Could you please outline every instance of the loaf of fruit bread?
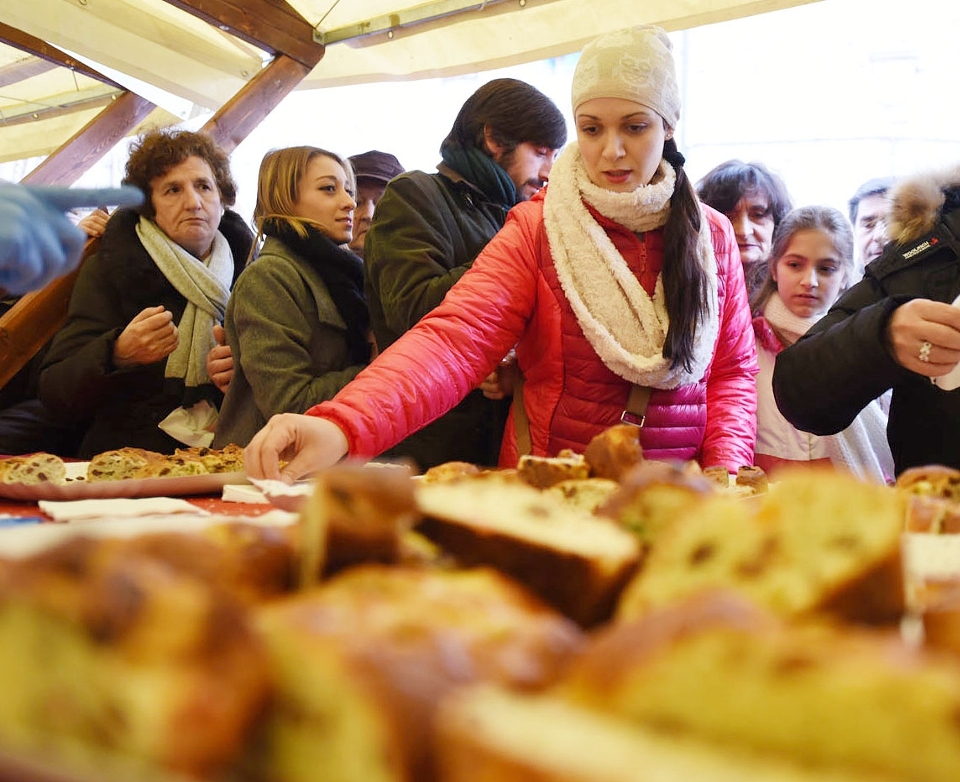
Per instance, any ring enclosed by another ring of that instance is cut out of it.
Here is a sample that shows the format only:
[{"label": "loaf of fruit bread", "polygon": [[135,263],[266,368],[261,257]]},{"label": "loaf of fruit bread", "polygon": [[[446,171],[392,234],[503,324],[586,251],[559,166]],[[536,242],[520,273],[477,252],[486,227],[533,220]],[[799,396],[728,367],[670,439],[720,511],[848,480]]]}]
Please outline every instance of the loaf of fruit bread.
[{"label": "loaf of fruit bread", "polygon": [[901,536],[903,525],[903,496],[891,488],[862,481],[847,473],[828,469],[805,468],[782,472],[774,489],[749,502],[722,496],[710,497],[682,512],[652,547],[643,567],[623,593],[617,612],[620,619],[629,619],[698,591],[719,587],[735,589],[782,614],[791,616],[822,610],[844,619],[867,623],[896,623],[903,616],[905,599]]},{"label": "loaf of fruit bread", "polygon": [[580,629],[494,570],[446,571],[365,565],[348,569],[309,591],[256,608],[257,622],[268,648],[276,689],[258,761],[272,782],[319,782],[353,780],[368,782],[425,782],[434,778],[431,733],[437,703],[452,690],[474,682],[491,681],[511,688],[538,690],[556,681],[584,641]]},{"label": "loaf of fruit bread", "polygon": [[34,485],[46,483],[61,484],[65,482],[66,474],[66,466],[62,459],[55,455],[43,452],[39,452],[25,456],[17,456],[0,459],[0,482],[7,484],[21,484]]},{"label": "loaf of fruit bread", "polygon": [[960,668],[954,658],[906,643],[896,629],[878,629],[838,623],[786,621],[732,593],[702,593],[631,622],[611,625],[597,634],[574,662],[558,691],[578,704],[646,725],[758,751],[777,753],[811,766],[844,767],[903,780],[951,782],[960,766]]},{"label": "loaf of fruit bread", "polygon": [[416,488],[416,502],[423,519],[416,528],[464,565],[489,565],[509,574],[576,621],[587,627],[609,618],[622,589],[640,562],[640,545],[636,537],[611,521],[573,507],[554,495],[521,483],[468,480],[455,483],[420,484]]},{"label": "loaf of fruit bread", "polygon": [[0,747],[27,755],[40,752],[70,769],[117,763],[136,769],[163,769],[205,779],[230,767],[249,737],[268,696],[268,673],[263,649],[238,601],[205,582],[155,559],[107,545],[100,539],[79,537],[7,566],[0,584]]},{"label": "loaf of fruit bread", "polygon": [[512,692],[492,685],[477,685],[454,693],[442,703],[437,719],[436,740],[440,782],[647,782],[895,782],[893,777],[837,769],[811,768],[782,757],[714,743],[694,737],[678,735],[676,731],[659,731],[631,720],[578,705],[555,695]]}]

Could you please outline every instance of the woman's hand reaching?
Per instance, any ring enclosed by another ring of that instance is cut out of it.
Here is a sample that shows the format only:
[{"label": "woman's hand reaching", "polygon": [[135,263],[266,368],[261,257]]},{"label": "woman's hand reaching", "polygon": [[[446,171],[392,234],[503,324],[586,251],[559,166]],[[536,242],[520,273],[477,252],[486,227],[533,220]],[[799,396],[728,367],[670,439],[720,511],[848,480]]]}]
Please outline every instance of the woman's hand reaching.
[{"label": "woman's hand reaching", "polygon": [[[252,478],[280,480],[291,483],[335,464],[348,453],[348,442],[341,429],[326,419],[300,414],[285,413],[272,416],[264,428],[257,433],[244,451],[245,472]],[[280,461],[287,461],[281,471]]]}]

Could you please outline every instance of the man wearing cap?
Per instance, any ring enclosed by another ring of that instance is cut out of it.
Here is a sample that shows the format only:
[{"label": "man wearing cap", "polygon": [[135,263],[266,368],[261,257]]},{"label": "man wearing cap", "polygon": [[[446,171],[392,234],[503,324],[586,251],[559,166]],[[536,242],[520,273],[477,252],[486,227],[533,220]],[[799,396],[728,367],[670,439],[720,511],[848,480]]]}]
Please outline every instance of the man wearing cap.
[{"label": "man wearing cap", "polygon": [[348,158],[353,167],[356,180],[356,208],[354,212],[354,223],[353,238],[348,246],[356,254],[364,259],[364,241],[372,220],[375,206],[383,194],[388,182],[405,170],[394,155],[376,150],[371,150]]},{"label": "man wearing cap", "polygon": [[[462,106],[452,128],[440,148],[442,160],[436,173],[409,171],[388,183],[365,240],[366,293],[377,346],[382,352],[435,307],[472,264],[474,259],[505,223],[507,212],[516,204],[532,197],[547,180],[555,154],[567,141],[566,121],[554,102],[532,86],[516,79],[496,79],[478,88]],[[423,470],[447,461],[464,461],[487,466],[496,466],[509,403],[498,391],[488,398],[476,388],[453,410],[401,442],[384,456],[413,458]]]}]

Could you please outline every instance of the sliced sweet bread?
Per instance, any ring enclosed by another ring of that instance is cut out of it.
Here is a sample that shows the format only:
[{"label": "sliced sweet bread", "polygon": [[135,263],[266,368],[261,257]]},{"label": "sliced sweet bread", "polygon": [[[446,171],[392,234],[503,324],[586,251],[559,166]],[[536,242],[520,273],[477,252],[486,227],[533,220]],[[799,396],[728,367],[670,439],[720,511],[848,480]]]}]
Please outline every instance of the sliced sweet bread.
[{"label": "sliced sweet bread", "polygon": [[714,483],[701,474],[688,472],[682,464],[654,461],[645,461],[638,465],[624,476],[618,489],[597,511],[599,515],[616,520],[620,525],[634,533],[646,545],[652,544],[670,527],[681,512],[715,494]]},{"label": "sliced sweet bread", "polygon": [[242,472],[244,468],[243,455],[243,448],[235,444],[229,444],[220,449],[205,447],[178,448],[175,452],[176,456],[198,457],[208,473],[221,473]]},{"label": "sliced sweet bread", "polygon": [[710,497],[682,512],[651,549],[642,570],[625,590],[617,610],[620,619],[629,619],[703,589],[722,587],[735,589],[787,616],[825,610],[845,619],[871,623],[898,622],[903,614],[905,597],[901,537],[903,522],[903,497],[890,488],[862,481],[841,471],[806,469],[782,473],[774,490],[749,502],[721,496]]},{"label": "sliced sweet bread", "polygon": [[907,644],[896,630],[883,630],[845,625],[781,620],[731,594],[702,594],[629,623],[613,624],[594,637],[588,647],[575,661],[561,688],[562,695],[580,704],[648,725],[760,751],[775,752],[813,766],[838,766],[922,782],[952,782],[960,765],[960,667],[952,658]]},{"label": "sliced sweet bread", "polygon": [[269,650],[277,690],[264,741],[263,777],[278,782],[317,782],[359,780],[366,782],[411,782],[434,779],[430,731],[437,705],[446,694],[470,683],[486,681],[533,691],[555,682],[584,641],[578,628],[494,570],[444,571],[365,565],[348,569],[313,590],[259,608],[256,616]]},{"label": "sliced sweet bread", "polygon": [[591,439],[584,451],[584,457],[590,469],[590,476],[604,478],[619,482],[629,472],[643,461],[643,452],[640,440],[640,428],[630,424],[620,424],[608,428]]},{"label": "sliced sweet bread", "polygon": [[553,457],[530,455],[520,455],[517,466],[517,475],[521,481],[539,489],[545,489],[561,481],[573,479],[584,479],[590,476],[590,468],[583,455],[566,450]]},{"label": "sliced sweet bread", "polygon": [[40,753],[78,771],[92,766],[108,778],[108,763],[123,757],[134,768],[125,779],[149,778],[148,769],[173,770],[197,779],[215,778],[231,764],[247,740],[268,696],[266,658],[243,610],[230,596],[192,575],[150,557],[116,547],[106,539],[79,537],[11,564],[0,581],[0,742],[8,750]]},{"label": "sliced sweet bread", "polygon": [[437,720],[437,750],[440,782],[653,782],[676,782],[683,780],[710,782],[893,782],[893,778],[862,771],[806,767],[789,759],[653,729],[623,718],[583,707],[555,695],[517,693],[490,685],[479,685],[457,692],[443,702]]},{"label": "sliced sweet bread", "polygon": [[521,483],[472,480],[448,484],[417,484],[416,503],[423,518],[417,529],[465,565],[490,565],[512,576],[567,615],[587,627],[609,618],[621,590],[639,564],[641,551],[636,537],[609,519],[603,519],[571,506],[554,495]]},{"label": "sliced sweet bread", "polygon": [[15,483],[33,485],[46,483],[61,484],[65,482],[66,476],[66,467],[64,461],[58,456],[43,452],[39,452],[26,456],[15,456],[0,460],[0,482],[11,484]]},{"label": "sliced sweet bread", "polygon": [[139,448],[126,447],[107,451],[97,454],[90,460],[86,475],[88,482],[128,479],[137,477],[139,472],[152,462],[154,463],[163,458],[162,454]]}]

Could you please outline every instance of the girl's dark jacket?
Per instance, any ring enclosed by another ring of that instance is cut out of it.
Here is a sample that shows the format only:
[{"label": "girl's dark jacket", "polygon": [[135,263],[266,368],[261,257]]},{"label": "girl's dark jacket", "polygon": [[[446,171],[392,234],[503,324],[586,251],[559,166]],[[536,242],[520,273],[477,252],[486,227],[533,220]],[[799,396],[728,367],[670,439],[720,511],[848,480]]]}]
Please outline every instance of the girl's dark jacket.
[{"label": "girl's dark jacket", "polygon": [[943,391],[928,379],[897,364],[887,344],[886,329],[896,308],[915,297],[950,303],[960,294],[960,167],[951,171],[904,181],[893,189],[888,233],[894,238],[880,257],[866,267],[864,279],[846,292],[829,311],[802,339],[779,354],[772,381],[779,410],[796,428],[824,436],[844,430],[865,405],[888,390],[893,389],[887,434],[898,474],[909,467],[937,463],[960,468],[960,390]]},{"label": "girl's dark jacket", "polygon": [[[64,420],[89,423],[77,455],[86,459],[100,452],[130,445],[168,454],[181,445],[156,425],[180,405],[189,406],[204,398],[218,406],[223,396],[211,383],[187,390],[181,380],[163,378],[167,359],[148,365],[122,369],[114,367],[112,357],[115,340],[131,320],[146,307],[162,305],[173,314],[173,323],[179,323],[187,301],[169,282],[140,243],[135,230],[140,215],[126,208],[113,213],[94,253],[84,262],[72,293],[67,321],[54,339],[42,365],[39,384],[40,399],[51,412]],[[219,227],[229,244],[234,258],[234,281],[242,269],[254,237],[238,214],[226,211]]]}]

